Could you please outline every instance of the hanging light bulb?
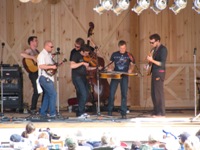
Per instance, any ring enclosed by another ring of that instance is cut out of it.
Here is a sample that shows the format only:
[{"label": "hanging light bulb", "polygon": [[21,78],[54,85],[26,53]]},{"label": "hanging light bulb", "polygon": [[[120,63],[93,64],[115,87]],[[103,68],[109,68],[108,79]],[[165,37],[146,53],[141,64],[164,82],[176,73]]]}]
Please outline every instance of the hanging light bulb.
[{"label": "hanging light bulb", "polygon": [[184,9],[187,5],[187,0],[175,0],[173,5],[168,9],[170,9],[177,15],[180,11],[180,10]]},{"label": "hanging light bulb", "polygon": [[136,12],[138,15],[144,10],[148,8],[150,5],[150,0],[137,0],[137,4],[135,4],[135,5],[132,9],[132,11]]},{"label": "hanging light bulb", "polygon": [[31,0],[19,0],[20,2],[25,3],[29,2]]},{"label": "hanging light bulb", "polygon": [[102,15],[105,10],[110,10],[112,8],[113,4],[112,0],[103,0],[101,3],[101,0],[100,1],[100,3],[94,8],[92,9],[94,10],[101,15],[101,13]]},{"label": "hanging light bulb", "polygon": [[194,0],[192,9],[194,9],[199,15],[200,13],[200,0]]},{"label": "hanging light bulb", "polygon": [[116,7],[115,7],[112,9],[115,14],[117,15],[121,14],[121,12],[127,9],[128,9],[128,8],[130,4],[129,0],[118,0],[117,3]]},{"label": "hanging light bulb", "polygon": [[167,0],[154,0],[154,2],[153,6],[149,7],[157,14],[159,13],[167,7]]}]

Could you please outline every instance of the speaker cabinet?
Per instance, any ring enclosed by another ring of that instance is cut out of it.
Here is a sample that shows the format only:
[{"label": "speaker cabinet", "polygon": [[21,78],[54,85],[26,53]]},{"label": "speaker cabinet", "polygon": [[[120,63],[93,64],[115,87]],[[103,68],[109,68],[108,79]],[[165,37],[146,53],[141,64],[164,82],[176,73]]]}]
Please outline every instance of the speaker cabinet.
[{"label": "speaker cabinet", "polygon": [[[3,107],[6,108],[21,109],[19,110],[23,109],[23,85],[22,72],[21,67],[18,66],[20,65],[12,65],[14,66],[6,65],[2,65],[1,69],[1,86],[0,84],[1,91],[0,95],[4,94],[3,95]],[[2,95],[0,98],[1,99],[2,99]],[[2,104],[2,100],[1,102],[0,104]]]}]

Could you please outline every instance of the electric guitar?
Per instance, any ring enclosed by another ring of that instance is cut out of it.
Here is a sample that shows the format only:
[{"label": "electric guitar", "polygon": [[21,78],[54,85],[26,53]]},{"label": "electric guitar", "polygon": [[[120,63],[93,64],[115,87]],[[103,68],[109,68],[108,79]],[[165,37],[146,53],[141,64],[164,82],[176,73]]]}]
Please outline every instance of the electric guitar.
[{"label": "electric guitar", "polygon": [[[38,71],[38,69],[37,62],[36,62],[31,59],[27,58],[23,58],[22,61],[22,63],[25,69],[28,73],[34,73]],[[36,55],[35,57],[36,59],[38,55]]]},{"label": "electric guitar", "polygon": [[[57,71],[57,69],[46,69],[45,72],[50,76],[56,75],[55,74]],[[64,57],[63,61],[59,62],[61,63],[52,64],[52,65],[56,65],[58,67],[64,63],[65,62],[67,62],[67,59],[65,58]]]}]

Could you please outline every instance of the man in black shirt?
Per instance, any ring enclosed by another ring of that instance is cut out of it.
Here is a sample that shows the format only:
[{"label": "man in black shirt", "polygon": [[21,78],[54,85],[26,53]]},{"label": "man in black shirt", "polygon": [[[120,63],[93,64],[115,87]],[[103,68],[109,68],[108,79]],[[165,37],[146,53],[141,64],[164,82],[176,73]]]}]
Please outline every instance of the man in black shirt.
[{"label": "man in black shirt", "polygon": [[[119,51],[114,52],[111,56],[110,60],[110,64],[112,61],[114,64],[114,70],[112,65],[109,66],[108,71],[114,71],[121,72],[132,73],[134,68],[134,65],[135,61],[133,57],[130,53],[125,50],[127,50],[127,46],[125,41],[122,40],[118,42]],[[112,116],[112,110],[113,112],[115,94],[119,83],[120,83],[121,93],[121,115],[123,119],[126,119],[127,105],[127,101],[128,83],[128,76],[123,74],[121,79],[111,79],[110,86],[110,92],[108,104],[108,115],[111,116]]]},{"label": "man in black shirt", "polygon": [[152,63],[152,68],[151,73],[152,71],[151,88],[151,94],[153,105],[153,112],[152,116],[155,117],[165,117],[165,108],[164,91],[164,87],[165,71],[165,67],[167,56],[167,48],[163,45],[162,45],[160,41],[161,39],[159,35],[157,34],[153,34],[148,38],[150,39],[150,43],[153,48],[154,52],[153,51],[153,56],[147,56],[147,60],[151,63]]},{"label": "man in black shirt", "polygon": [[75,51],[70,59],[70,66],[72,70],[72,81],[75,87],[78,100],[78,110],[76,116],[80,118],[84,118],[89,116],[85,113],[85,106],[88,96],[88,82],[86,76],[86,71],[89,66],[89,63],[85,62],[84,63],[83,57],[89,54],[90,51],[88,47],[84,46],[82,47],[81,47],[80,51]]}]

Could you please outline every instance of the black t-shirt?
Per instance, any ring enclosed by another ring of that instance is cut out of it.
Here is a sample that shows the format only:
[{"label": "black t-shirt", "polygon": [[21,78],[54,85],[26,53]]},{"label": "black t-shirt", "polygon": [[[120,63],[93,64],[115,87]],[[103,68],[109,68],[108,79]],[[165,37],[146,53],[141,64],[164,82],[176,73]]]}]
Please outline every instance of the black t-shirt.
[{"label": "black t-shirt", "polygon": [[[77,68],[72,69],[72,77],[81,76],[86,75],[86,67],[83,65],[82,65]],[[70,61],[75,61],[73,62],[79,63],[84,61],[83,58],[83,57],[80,53],[79,51],[74,51]]]},{"label": "black t-shirt", "polygon": [[70,55],[70,59],[68,60],[72,61],[72,57],[75,52],[76,52],[78,51],[74,48],[73,50],[72,48]]},{"label": "black t-shirt", "polygon": [[[116,52],[114,52],[111,57],[110,60],[111,61],[113,61],[115,65],[114,71],[128,72],[130,63],[131,62],[135,63],[135,61],[133,57],[130,53],[127,52],[123,53],[123,54],[118,51]],[[132,57],[132,61],[131,59]]]},{"label": "black t-shirt", "polygon": [[152,71],[155,70],[165,70],[165,66],[167,57],[167,48],[161,44],[157,50],[155,52],[154,50],[153,56],[154,60],[159,61],[161,62],[161,66],[158,66],[154,64],[152,64]]}]

